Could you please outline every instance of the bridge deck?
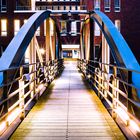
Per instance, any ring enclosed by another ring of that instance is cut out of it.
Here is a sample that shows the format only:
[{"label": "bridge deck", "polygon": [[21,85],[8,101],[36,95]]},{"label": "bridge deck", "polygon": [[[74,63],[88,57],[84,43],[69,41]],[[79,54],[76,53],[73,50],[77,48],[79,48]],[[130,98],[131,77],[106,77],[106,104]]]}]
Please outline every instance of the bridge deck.
[{"label": "bridge deck", "polygon": [[51,84],[49,89],[39,100],[12,136],[11,139],[20,140],[24,139],[31,140],[39,140],[43,139],[48,140],[106,140],[124,140],[125,138],[122,133],[98,98],[94,92],[90,88],[86,86],[82,79],[80,74],[78,72],[74,63],[67,62],[65,65],[65,69],[60,78],[57,79]]}]

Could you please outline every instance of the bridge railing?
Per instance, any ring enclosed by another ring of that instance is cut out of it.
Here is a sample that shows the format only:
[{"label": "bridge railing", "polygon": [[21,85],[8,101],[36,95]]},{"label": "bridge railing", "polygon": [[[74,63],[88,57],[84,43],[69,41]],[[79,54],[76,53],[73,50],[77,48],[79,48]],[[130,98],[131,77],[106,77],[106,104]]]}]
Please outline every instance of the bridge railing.
[{"label": "bridge railing", "polygon": [[79,58],[77,66],[84,75],[90,84],[93,89],[94,87],[94,89],[99,97],[105,101],[111,110],[112,117],[117,120],[117,117],[121,118],[128,127],[130,127],[135,130],[136,133],[140,132],[140,102],[137,97],[135,93],[138,90],[140,90],[140,87],[136,87],[132,82],[132,73],[135,73],[140,74],[140,72],[139,72],[132,70],[127,69],[123,67],[119,67],[115,65],[107,64],[95,61],[87,60],[80,60]]},{"label": "bridge railing", "polygon": [[27,107],[31,104],[32,101],[36,101],[42,94],[46,88],[63,69],[63,59],[58,59],[60,60],[55,60],[46,62],[42,62],[31,64],[23,65],[19,67],[7,69],[7,70],[0,71],[4,74],[3,83],[0,87],[0,134],[2,134],[18,116],[22,119],[25,117]]}]

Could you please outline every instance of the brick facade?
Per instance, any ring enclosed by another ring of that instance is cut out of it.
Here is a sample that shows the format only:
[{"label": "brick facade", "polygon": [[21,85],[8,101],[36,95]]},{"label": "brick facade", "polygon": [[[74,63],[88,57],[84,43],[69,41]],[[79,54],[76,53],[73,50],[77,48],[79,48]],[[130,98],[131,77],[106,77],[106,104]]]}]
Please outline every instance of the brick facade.
[{"label": "brick facade", "polygon": [[[101,11],[105,13],[112,21],[114,24],[116,19],[121,21],[121,33],[125,39],[136,57],[140,64],[140,54],[139,56],[140,48],[140,1],[136,0],[120,0],[121,2],[121,7],[120,12],[114,12],[114,0],[111,0],[111,8],[110,12],[105,12],[104,9],[104,0],[101,0]],[[94,9],[94,0],[84,0],[81,2],[87,4],[87,10],[91,11],[92,10]],[[95,43],[98,44],[100,43],[100,37],[95,37]]]},{"label": "brick facade", "polygon": [[[134,53],[138,61],[140,62],[140,54],[139,56],[140,48],[140,8],[140,4],[139,0],[121,0],[121,8],[120,12],[114,12],[114,0],[111,0],[111,8],[110,12],[104,12],[104,4],[104,0],[101,0],[101,9],[99,10],[103,11],[113,22],[114,24],[115,20],[120,20],[121,22],[121,32],[127,42]],[[14,13],[14,11],[16,8],[16,0],[7,0],[7,12],[5,13],[1,13],[0,11],[0,19],[6,19],[8,20],[7,31],[7,36],[5,37],[0,36],[0,46],[3,46],[4,50],[14,36],[14,19],[20,19],[20,25],[22,26],[24,22],[24,19],[28,19],[32,14],[33,13],[19,13],[21,14]],[[68,35],[64,37],[64,36],[61,37],[63,45],[64,44],[79,44],[80,40],[80,36],[79,35],[75,36],[70,36],[72,35],[66,34]],[[81,0],[74,3],[82,7],[79,8],[82,9],[87,8],[87,10],[92,11],[94,8],[94,0]],[[67,20],[69,19],[67,15],[62,16],[64,17],[57,17],[56,20],[58,24],[59,28],[60,28],[60,24],[59,20],[63,20],[63,19]],[[100,44],[101,40],[101,36],[99,37],[95,37],[95,44]],[[70,23],[71,25],[71,22],[70,22],[67,23],[67,29],[69,33],[71,29]],[[30,2],[27,0],[27,2],[25,3],[20,3],[24,6],[30,6]],[[77,23],[77,29],[79,33],[80,31],[80,23]],[[44,4],[39,2],[35,4],[38,6]],[[78,20],[79,18],[76,14],[73,18]],[[45,39],[42,37],[39,38],[40,42]],[[42,32],[43,26],[42,24],[41,31],[41,35],[43,35],[43,30]],[[75,4],[72,2],[68,2],[71,6]],[[49,2],[45,2],[45,5],[50,5],[50,3]],[[62,2],[55,3],[61,6],[62,4]],[[86,5],[87,6],[83,8],[84,5]],[[0,25],[0,29],[1,31],[1,27]],[[51,4],[54,5],[56,4]]]}]

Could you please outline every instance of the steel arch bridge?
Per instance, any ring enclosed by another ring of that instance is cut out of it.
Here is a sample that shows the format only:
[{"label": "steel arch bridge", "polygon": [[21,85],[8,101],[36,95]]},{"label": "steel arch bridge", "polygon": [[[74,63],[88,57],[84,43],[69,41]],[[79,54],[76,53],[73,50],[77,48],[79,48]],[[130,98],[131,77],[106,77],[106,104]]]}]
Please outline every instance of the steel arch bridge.
[{"label": "steel arch bridge", "polygon": [[[78,61],[78,66],[85,76],[98,92],[103,98],[105,98],[109,105],[112,106],[112,113],[115,114],[115,110],[117,106],[121,106],[128,113],[130,117],[134,118],[139,123],[139,114],[136,113],[140,106],[139,102],[140,98],[140,88],[139,84],[140,80],[140,66],[125,40],[115,26],[111,21],[106,15],[99,11],[85,12],[87,11],[71,11],[71,14],[85,14],[90,16],[84,23],[81,30],[80,45],[80,49],[81,57]],[[42,11],[36,13],[30,17],[27,23],[23,25],[19,32],[13,39],[5,51],[0,59],[1,67],[0,65],[1,90],[3,99],[0,103],[1,110],[3,111],[2,115],[2,119],[6,117],[9,113],[8,111],[10,107],[10,113],[18,104],[22,108],[24,103],[22,102],[16,102],[8,108],[9,100],[13,97],[18,93],[20,93],[20,98],[22,98],[23,90],[26,86],[26,82],[28,82],[29,92],[31,95],[30,99],[28,103],[35,98],[39,96],[36,91],[41,87],[40,82],[49,84],[63,68],[62,53],[61,43],[59,30],[54,20],[52,25],[55,27],[54,38],[55,42],[52,42],[50,31],[50,26],[51,14],[56,14],[56,11]],[[36,31],[38,28],[46,19],[46,52],[45,61],[44,63],[43,58],[39,49],[39,45],[35,36]],[[102,44],[101,48],[100,61],[95,61],[94,54],[94,21],[98,24],[102,33]],[[26,52],[27,48],[30,48],[29,65],[25,66],[21,65]],[[125,101],[127,101],[127,105],[121,103],[117,97],[118,94],[120,94],[126,98]],[[111,102],[107,94],[111,86],[112,89],[111,96],[113,95]],[[13,88],[14,83],[15,82],[19,81],[19,90]],[[110,64],[110,55],[112,55],[115,65]],[[68,14],[70,11],[59,11],[63,14]],[[24,109],[21,110],[22,117],[24,117]],[[117,85],[122,81],[122,86]],[[43,75],[43,77],[38,78],[39,75]],[[4,95],[5,91],[8,95]],[[10,91],[13,93],[9,95]],[[37,63],[37,59],[39,60]],[[20,88],[20,86],[24,88]],[[119,89],[123,87],[123,89]]]}]

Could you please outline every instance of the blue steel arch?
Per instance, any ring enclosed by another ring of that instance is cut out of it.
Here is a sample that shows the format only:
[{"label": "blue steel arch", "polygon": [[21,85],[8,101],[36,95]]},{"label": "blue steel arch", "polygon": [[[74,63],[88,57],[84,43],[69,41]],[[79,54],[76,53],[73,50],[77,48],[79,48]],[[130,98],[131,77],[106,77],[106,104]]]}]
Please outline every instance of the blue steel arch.
[{"label": "blue steel arch", "polygon": [[[46,19],[51,16],[50,15],[51,11],[41,11],[43,12],[38,12],[31,16],[26,24],[23,26],[22,27],[18,33],[13,39],[10,43],[5,51],[2,56],[0,60],[0,65],[1,63],[0,70],[8,69],[10,67],[15,66],[19,66],[19,65],[29,44],[37,29],[45,19]],[[140,71],[140,67],[136,59],[126,42],[122,36],[111,21],[106,15],[99,11],[94,11],[90,13],[86,13],[91,15],[89,16],[98,24],[102,31],[114,55],[116,61],[119,66],[124,66],[129,69],[134,69],[132,70]],[[132,81],[134,85],[134,86],[139,87],[140,77],[140,75],[133,72],[132,75]],[[140,98],[140,91],[139,90],[138,94]],[[75,13],[79,13],[80,15],[80,11]]]},{"label": "blue steel arch", "polygon": [[[44,11],[38,12],[36,13],[31,16],[26,24],[22,26],[18,33],[17,34],[12,40],[6,49],[2,56],[0,60],[0,64],[3,64],[1,65],[0,66],[0,70],[8,69],[9,68],[13,66],[19,66],[22,59],[28,46],[32,39],[37,29],[42,23],[45,20],[50,17],[50,15],[51,11],[50,11],[46,10],[48,11]],[[58,29],[57,27],[57,31],[58,33]],[[59,46],[60,48],[60,45]]]},{"label": "blue steel arch", "polygon": [[[91,14],[91,18],[98,24],[107,41],[112,52],[114,56],[113,56],[116,61],[118,66],[122,66],[126,67],[126,68],[131,70],[138,71],[140,72],[140,66],[131,50],[125,40],[121,34],[117,29],[110,19],[103,13],[100,11],[93,11]],[[137,92],[138,97],[140,100],[140,84],[139,86],[140,80],[140,75],[138,73],[134,72],[132,72],[132,84],[139,89]]]}]

